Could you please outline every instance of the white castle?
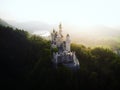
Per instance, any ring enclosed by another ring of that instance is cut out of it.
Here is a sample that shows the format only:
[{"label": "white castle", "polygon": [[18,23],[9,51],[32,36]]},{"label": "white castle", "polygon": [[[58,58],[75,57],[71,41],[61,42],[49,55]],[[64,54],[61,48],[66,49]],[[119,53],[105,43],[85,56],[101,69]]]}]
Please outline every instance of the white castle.
[{"label": "white castle", "polygon": [[[53,50],[52,62],[54,63],[56,67],[60,64],[64,65],[65,66],[70,68],[75,69],[80,67],[79,62],[75,54],[75,52],[71,52],[71,47],[70,49],[71,41],[69,33],[68,35],[67,33],[66,38],[67,39],[63,40],[62,30],[62,26],[60,23],[59,28],[59,32],[58,32],[53,29],[53,32],[51,34],[51,50]],[[58,51],[54,51],[54,49],[56,50]]]}]

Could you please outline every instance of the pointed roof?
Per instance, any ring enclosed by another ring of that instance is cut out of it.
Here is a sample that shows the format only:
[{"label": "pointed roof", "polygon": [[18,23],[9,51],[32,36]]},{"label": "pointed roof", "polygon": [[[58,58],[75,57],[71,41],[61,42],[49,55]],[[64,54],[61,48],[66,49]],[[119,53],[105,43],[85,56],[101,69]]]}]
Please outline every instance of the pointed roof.
[{"label": "pointed roof", "polygon": [[67,34],[66,36],[69,37],[71,35]]},{"label": "pointed roof", "polygon": [[59,30],[62,30],[62,24],[60,22],[59,26]]}]

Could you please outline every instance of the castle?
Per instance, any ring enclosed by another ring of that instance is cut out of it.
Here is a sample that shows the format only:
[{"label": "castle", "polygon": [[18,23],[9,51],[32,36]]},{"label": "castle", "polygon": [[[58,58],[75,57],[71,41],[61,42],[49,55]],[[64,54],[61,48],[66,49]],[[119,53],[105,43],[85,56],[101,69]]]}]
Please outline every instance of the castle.
[{"label": "castle", "polygon": [[51,34],[51,50],[53,51],[52,54],[52,61],[56,67],[57,68],[59,64],[61,64],[67,67],[72,69],[76,69],[80,68],[79,62],[75,54],[75,52],[71,52],[71,47],[70,49],[71,41],[69,33],[68,35],[67,33],[66,38],[67,39],[63,40],[62,30],[62,26],[60,23],[59,28],[59,32],[58,32],[53,29],[53,32]]}]

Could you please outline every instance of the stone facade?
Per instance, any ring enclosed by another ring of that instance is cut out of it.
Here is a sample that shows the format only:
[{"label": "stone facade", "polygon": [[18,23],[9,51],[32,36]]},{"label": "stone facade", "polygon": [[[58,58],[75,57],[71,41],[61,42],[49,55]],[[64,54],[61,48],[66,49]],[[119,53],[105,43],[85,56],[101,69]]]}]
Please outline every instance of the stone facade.
[{"label": "stone facade", "polygon": [[53,29],[53,32],[51,34],[51,50],[57,49],[56,50],[58,51],[53,51],[52,54],[53,54],[52,59],[52,61],[57,68],[58,64],[61,64],[69,68],[73,69],[80,68],[80,65],[78,60],[75,54],[75,52],[71,51],[70,44],[71,46],[71,42],[70,35],[68,34],[66,35],[66,39],[64,41],[63,39],[62,30],[62,26],[60,23],[59,27],[59,31],[58,32]]}]

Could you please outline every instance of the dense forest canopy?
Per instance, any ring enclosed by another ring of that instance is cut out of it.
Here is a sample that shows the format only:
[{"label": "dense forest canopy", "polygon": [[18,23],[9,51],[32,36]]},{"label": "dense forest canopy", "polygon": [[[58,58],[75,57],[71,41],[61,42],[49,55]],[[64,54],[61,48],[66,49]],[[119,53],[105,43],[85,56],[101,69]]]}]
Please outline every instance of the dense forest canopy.
[{"label": "dense forest canopy", "polygon": [[1,75],[0,79],[2,83],[2,84],[6,86],[3,88],[8,88],[8,89],[12,88],[17,89],[36,89],[41,89],[45,90],[46,89],[57,90],[62,89],[60,90],[67,89],[71,89],[75,90],[84,89],[94,89],[99,90],[106,89],[113,90],[120,89],[120,58],[119,56],[108,49],[98,47],[96,48],[89,48],[82,45],[73,44],[71,45],[72,51],[75,51],[80,63],[80,69],[77,71],[73,71],[68,68],[67,68],[63,66],[57,68],[59,69],[55,69],[52,64],[51,59],[50,45],[50,41],[44,39],[39,36],[29,34],[29,33],[23,30],[17,29],[13,29],[9,27],[0,26],[0,67]]}]

